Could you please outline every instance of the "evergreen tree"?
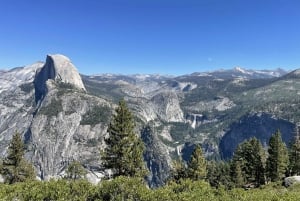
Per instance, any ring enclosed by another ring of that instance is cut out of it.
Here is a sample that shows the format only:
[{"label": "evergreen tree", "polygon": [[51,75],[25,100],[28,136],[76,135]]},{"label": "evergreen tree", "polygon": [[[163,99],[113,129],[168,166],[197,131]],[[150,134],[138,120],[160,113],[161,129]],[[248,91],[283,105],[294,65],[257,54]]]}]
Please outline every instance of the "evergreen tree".
[{"label": "evergreen tree", "polygon": [[145,166],[143,159],[143,155],[144,147],[143,143],[140,138],[137,137],[134,131],[135,126],[132,114],[128,108],[124,100],[121,100],[118,106],[115,111],[112,121],[109,125],[108,129],[109,137],[105,139],[106,146],[102,155],[103,163],[104,167],[112,170],[112,177],[122,176],[138,176],[142,177],[146,175],[146,171]]},{"label": "evergreen tree", "polygon": [[12,139],[8,148],[8,154],[6,158],[4,159],[2,168],[2,172],[5,178],[5,182],[12,184],[12,183],[21,182],[28,180],[34,179],[35,175],[34,169],[32,165],[25,160],[24,155],[24,145],[20,135],[21,134],[15,133]]},{"label": "evergreen tree", "polygon": [[218,188],[221,186],[226,186],[224,187],[229,188],[231,187],[230,168],[229,163],[224,161],[217,161],[211,160],[213,161],[209,161],[207,165],[207,179],[211,186],[214,187]]},{"label": "evergreen tree", "polygon": [[198,180],[205,179],[206,177],[206,161],[202,153],[202,150],[200,145],[196,145],[196,146],[187,165],[188,171],[187,169],[188,177],[193,180]]},{"label": "evergreen tree", "polygon": [[295,134],[295,138],[293,144],[291,146],[289,154],[289,171],[290,175],[300,175],[300,140],[298,128],[296,125]]},{"label": "evergreen tree", "polygon": [[184,163],[181,158],[178,160],[174,160],[172,166],[171,172],[169,180],[172,181],[176,182],[177,183],[182,179],[188,178],[187,177],[187,170]]},{"label": "evergreen tree", "polygon": [[[265,178],[264,159],[265,157],[263,148],[260,142],[256,138],[252,138],[240,144],[234,154],[231,170],[233,171],[235,168],[237,172],[240,168],[236,165],[240,165],[241,171],[242,172],[245,183],[249,184],[251,183],[257,185],[255,186],[260,186],[260,185],[265,183]],[[242,179],[232,177],[233,181],[235,181],[235,179],[240,179],[238,180],[242,181]]]},{"label": "evergreen tree", "polygon": [[81,164],[77,161],[74,161],[70,163],[67,169],[66,174],[66,179],[68,179],[75,180],[80,179],[85,177],[86,171]]},{"label": "evergreen tree", "polygon": [[288,162],[288,152],[286,146],[282,140],[280,131],[278,129],[275,134],[272,135],[269,141],[268,156],[266,164],[266,172],[268,179],[274,182],[280,180],[284,177],[287,170]]},{"label": "evergreen tree", "polygon": [[240,188],[244,186],[242,185],[245,185],[245,178],[244,174],[242,170],[242,162],[244,161],[234,160],[233,160],[231,164],[230,169],[231,180],[233,183],[234,187]]}]

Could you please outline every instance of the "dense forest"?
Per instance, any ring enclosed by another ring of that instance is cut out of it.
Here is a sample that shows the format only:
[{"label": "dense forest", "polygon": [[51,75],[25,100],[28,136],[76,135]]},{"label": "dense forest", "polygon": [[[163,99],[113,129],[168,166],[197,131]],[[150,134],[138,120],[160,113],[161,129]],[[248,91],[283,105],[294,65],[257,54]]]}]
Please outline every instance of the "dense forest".
[{"label": "dense forest", "polygon": [[135,134],[135,124],[133,116],[123,99],[119,104],[108,127],[109,136],[105,140],[106,146],[100,153],[103,167],[110,170],[99,184],[93,185],[85,179],[85,170],[79,162],[73,161],[66,170],[65,177],[58,180],[42,181],[35,180],[34,167],[24,159],[24,145],[20,134],[16,133],[13,137],[7,152],[7,156],[3,159],[0,167],[4,182],[0,187],[0,200],[106,200],[143,200],[147,201],[154,200],[231,200],[300,200],[300,185],[295,184],[288,187],[283,186],[283,178],[300,174],[300,142],[299,133],[296,128],[294,141],[287,147],[282,140],[280,130],[276,131],[270,139],[267,150],[256,138],[251,138],[239,144],[231,161],[224,161],[206,160],[200,145],[196,145],[189,160],[186,162],[180,159],[173,162],[173,169],[168,180],[165,181],[165,185],[154,189],[150,189],[145,179],[148,173],[147,169],[143,160],[144,145],[140,138]]}]

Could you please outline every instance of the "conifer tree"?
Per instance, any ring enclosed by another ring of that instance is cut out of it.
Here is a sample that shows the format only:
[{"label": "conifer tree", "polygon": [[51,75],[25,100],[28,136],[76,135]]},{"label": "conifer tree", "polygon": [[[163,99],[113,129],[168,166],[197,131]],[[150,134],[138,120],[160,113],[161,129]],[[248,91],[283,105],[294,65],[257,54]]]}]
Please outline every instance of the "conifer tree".
[{"label": "conifer tree", "polygon": [[280,131],[278,129],[275,134],[272,135],[269,141],[268,156],[266,163],[266,174],[268,179],[273,182],[281,180],[284,177],[287,170],[288,162],[288,152],[286,146],[282,140]]},{"label": "conifer tree", "polygon": [[[239,161],[239,164],[241,168],[245,182],[249,184],[252,183],[258,186],[265,183],[265,178],[264,173],[265,175],[264,160],[264,151],[260,142],[260,141],[255,138],[252,138],[240,144],[234,154],[233,161],[233,165],[237,164]],[[235,168],[239,168],[237,167],[231,167],[231,171]]]},{"label": "conifer tree", "polygon": [[233,185],[232,184],[230,176],[230,166],[228,162],[222,161],[217,161],[211,160],[213,161],[209,161],[207,165],[207,179],[211,186],[214,187],[218,188],[221,186],[226,186],[224,187],[229,188]]},{"label": "conifer tree", "polygon": [[74,161],[70,163],[66,171],[66,179],[74,180],[81,179],[85,177],[86,171],[81,164],[77,161]]},{"label": "conifer tree", "polygon": [[4,159],[2,168],[2,172],[5,178],[5,182],[9,183],[10,184],[18,182],[22,182],[28,180],[34,179],[35,175],[34,169],[32,165],[25,160],[24,155],[24,144],[19,133],[16,132],[13,136],[13,137],[8,148],[8,154],[5,159]]},{"label": "conifer tree", "polygon": [[102,154],[103,164],[104,167],[112,170],[112,177],[123,176],[129,176],[133,177],[135,176],[142,177],[146,175],[146,170],[143,158],[144,145],[140,138],[138,138],[134,131],[135,125],[132,114],[128,108],[126,102],[122,99],[115,111],[113,118],[108,128],[109,137],[105,139],[106,146]]},{"label": "conifer tree", "polygon": [[187,165],[188,170],[187,171],[188,177],[193,180],[198,180],[205,179],[206,177],[206,161],[202,153],[202,149],[200,145],[196,145],[196,146]]},{"label": "conifer tree", "polygon": [[234,187],[241,188],[245,183],[245,178],[244,174],[242,170],[242,161],[237,160],[233,160],[230,167],[230,171],[231,179],[234,185]]},{"label": "conifer tree", "polygon": [[169,181],[173,181],[177,183],[182,179],[188,178],[187,177],[187,171],[185,165],[186,164],[182,161],[181,157],[179,160],[174,160],[173,162],[170,176]]},{"label": "conifer tree", "polygon": [[295,138],[293,144],[291,146],[289,153],[289,169],[290,175],[300,175],[300,138],[299,133],[298,126],[296,126],[295,131]]}]

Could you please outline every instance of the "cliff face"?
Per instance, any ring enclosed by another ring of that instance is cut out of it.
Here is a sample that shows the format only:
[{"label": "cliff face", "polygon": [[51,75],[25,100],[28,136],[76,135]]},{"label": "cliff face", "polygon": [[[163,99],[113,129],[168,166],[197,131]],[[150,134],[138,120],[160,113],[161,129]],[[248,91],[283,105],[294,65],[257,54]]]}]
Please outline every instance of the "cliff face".
[{"label": "cliff face", "polygon": [[[248,138],[255,136],[266,145],[271,134],[277,129],[281,129],[283,138],[287,143],[292,138],[294,125],[300,121],[300,103],[299,99],[300,89],[300,79],[294,75],[271,79],[262,79],[272,77],[273,72],[266,72],[238,70],[195,74],[176,77],[153,75],[133,75],[129,76],[119,75],[80,76],[70,59],[62,55],[48,55],[45,62],[39,62],[26,67],[16,68],[9,71],[0,70],[0,155],[4,157],[12,135],[17,131],[22,134],[26,145],[26,156],[35,166],[38,176],[42,179],[48,179],[52,177],[62,177],[65,169],[71,161],[76,160],[82,163],[89,173],[88,177],[91,182],[98,182],[104,171],[101,167],[100,150],[104,148],[104,138],[107,134],[107,127],[116,102],[122,98],[126,100],[135,117],[137,134],[142,130],[141,135],[146,147],[145,161],[150,171],[148,179],[150,186],[158,186],[163,184],[169,175],[172,160],[182,155],[184,159],[188,160],[195,144],[201,143],[206,155],[213,158],[219,153],[226,158],[230,157],[238,144]],[[147,129],[142,129],[145,124],[152,125]],[[276,78],[279,72],[274,74]]]},{"label": "cliff face", "polygon": [[[57,177],[64,174],[64,170],[71,161],[76,160],[80,161],[89,171],[89,178],[94,181],[99,179],[101,169],[100,162],[99,147],[103,147],[103,139],[105,135],[112,105],[104,99],[86,94],[85,89],[80,76],[76,69],[69,59],[62,55],[48,55],[45,63],[40,62],[24,68],[19,68],[6,72],[1,72],[1,79],[8,79],[0,92],[0,108],[1,112],[0,119],[0,134],[1,142],[0,150],[3,158],[6,154],[6,149],[12,136],[16,131],[23,134],[27,149],[26,156],[34,165],[37,172],[37,176],[43,179],[48,179],[52,177]],[[92,111],[108,111],[103,117]]]},{"label": "cliff face", "polygon": [[222,156],[226,159],[231,158],[238,144],[243,142],[246,139],[253,137],[255,137],[261,141],[264,146],[267,146],[269,142],[269,138],[275,133],[278,128],[282,135],[283,140],[288,146],[292,142],[294,133],[295,125],[288,121],[283,119],[277,118],[269,114],[263,113],[254,113],[256,114],[246,115],[240,119],[240,121],[235,123],[231,125],[230,129],[225,134],[221,140],[220,145],[220,152]]},{"label": "cliff face", "polygon": [[149,185],[152,187],[157,187],[165,184],[165,183],[169,176],[170,170],[170,166],[172,159],[171,159],[168,147],[161,143],[157,135],[150,126],[146,126],[148,127],[143,128],[141,132],[141,137],[145,144],[146,150],[144,154],[144,157],[147,164],[148,170],[149,168],[150,173],[147,179],[148,179]]},{"label": "cliff face", "polygon": [[[63,171],[69,163],[74,160],[78,160],[89,169],[97,171],[101,169],[100,162],[100,154],[99,149],[104,146],[103,142],[107,127],[109,117],[94,119],[92,111],[98,108],[107,108],[110,110],[111,106],[108,102],[102,99],[90,96],[74,89],[61,89],[53,88],[49,90],[36,114],[33,119],[31,124],[27,132],[29,152],[28,156],[35,165],[37,169],[38,175],[41,179],[46,179],[63,174]],[[84,123],[90,119],[92,119],[91,126]]]},{"label": "cliff face", "polygon": [[53,80],[57,82],[61,82],[73,85],[75,87],[84,91],[85,91],[85,88],[80,76],[77,70],[70,60],[70,59],[63,55],[55,54],[57,55],[47,55],[46,62],[44,65],[37,73],[34,80],[36,102],[37,102],[47,94],[48,89],[47,84],[47,80]]}]

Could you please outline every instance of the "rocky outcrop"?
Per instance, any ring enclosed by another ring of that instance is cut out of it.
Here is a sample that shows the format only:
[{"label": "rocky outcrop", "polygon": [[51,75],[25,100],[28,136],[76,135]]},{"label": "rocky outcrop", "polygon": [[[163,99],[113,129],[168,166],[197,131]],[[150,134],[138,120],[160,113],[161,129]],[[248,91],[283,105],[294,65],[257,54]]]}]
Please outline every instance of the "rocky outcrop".
[{"label": "rocky outcrop", "polygon": [[[88,171],[90,178],[94,181],[100,180],[101,174],[101,170],[99,149],[104,146],[103,142],[110,115],[107,113],[100,117],[95,115],[92,111],[112,111],[112,105],[104,99],[86,94],[84,86],[76,69],[69,59],[61,55],[49,55],[45,64],[40,62],[34,64],[26,67],[16,68],[9,71],[1,71],[0,78],[1,83],[0,92],[0,153],[2,157],[5,157],[8,146],[12,136],[16,131],[23,135],[24,142],[26,143],[26,158],[31,161],[35,167],[38,177],[42,179],[47,179],[55,177],[62,177],[66,168],[71,161],[76,160],[83,164]],[[36,104],[37,97],[39,104]]]},{"label": "rocky outcrop", "polygon": [[146,126],[141,132],[141,137],[145,144],[146,148],[146,150],[144,154],[145,161],[147,162],[147,166],[150,171],[150,173],[148,177],[147,177],[150,187],[156,187],[160,186],[164,184],[168,178],[171,170],[171,160],[169,152],[159,140],[157,135],[150,126]]},{"label": "rocky outcrop", "polygon": [[183,122],[184,120],[183,115],[183,111],[182,111],[179,103],[179,99],[176,93],[172,91],[165,91],[160,93],[159,93],[152,97],[151,101],[153,104],[154,111],[156,111],[157,115],[162,119],[168,122]]},{"label": "rocky outcrop", "polygon": [[63,55],[57,54],[53,55],[47,55],[46,62],[44,66],[37,73],[35,77],[34,83],[36,95],[36,102],[37,102],[43,98],[47,93],[48,89],[47,84],[47,80],[53,80],[57,82],[61,82],[65,83],[70,84],[77,88],[85,91],[85,88],[80,76],[77,70],[70,60],[70,59]]},{"label": "rocky outcrop", "polygon": [[[0,70],[0,153],[3,158],[6,154],[7,148],[13,134],[17,131],[23,135],[26,146],[26,158],[33,163],[40,178],[45,180],[54,177],[63,177],[66,168],[71,161],[78,160],[87,170],[87,176],[92,183],[97,183],[103,175],[99,150],[106,146],[103,141],[115,102],[124,98],[136,118],[137,134],[146,123],[151,125],[151,129],[144,129],[141,134],[146,146],[145,160],[151,173],[148,178],[150,187],[154,187],[162,185],[170,173],[171,160],[180,155],[187,161],[196,143],[200,143],[207,157],[211,153],[218,153],[219,140],[222,156],[230,157],[238,143],[249,137],[255,136],[266,144],[270,136],[277,128],[281,129],[285,142],[289,141],[293,123],[300,121],[299,109],[300,80],[296,79],[278,82],[278,79],[260,81],[251,79],[261,77],[278,77],[272,72],[254,72],[239,68],[232,71],[212,72],[177,77],[146,75],[135,75],[131,76],[121,75],[80,76],[71,61],[63,55],[48,55],[45,63],[40,62],[24,68],[17,68],[10,70]],[[257,113],[253,115],[245,115],[251,111],[255,112],[262,111],[270,114]],[[260,100],[264,100],[264,104],[260,104]],[[277,114],[278,119],[271,116]]]},{"label": "rocky outcrop", "polygon": [[[95,168],[101,170],[99,149],[104,147],[103,143],[106,132],[109,119],[93,117],[91,111],[97,108],[109,108],[113,107],[106,101],[100,98],[90,96],[84,93],[74,91],[72,88],[68,90],[56,88],[51,88],[45,97],[28,130],[29,141],[28,143],[29,151],[27,154],[35,166],[39,177],[46,180],[61,174],[68,165],[70,161],[76,160],[82,163],[85,167],[91,171]],[[91,121],[89,125],[85,122]]]},{"label": "rocky outcrop", "polygon": [[289,144],[293,138],[293,133],[295,126],[294,124],[288,121],[282,119],[276,118],[270,114],[262,113],[254,113],[256,114],[246,115],[239,120],[239,121],[232,124],[221,140],[220,145],[220,152],[223,158],[227,159],[231,157],[237,146],[242,142],[252,137],[256,137],[258,139],[262,142],[263,146],[267,146],[271,135],[275,133],[278,128],[281,132],[283,141],[287,144]]}]

